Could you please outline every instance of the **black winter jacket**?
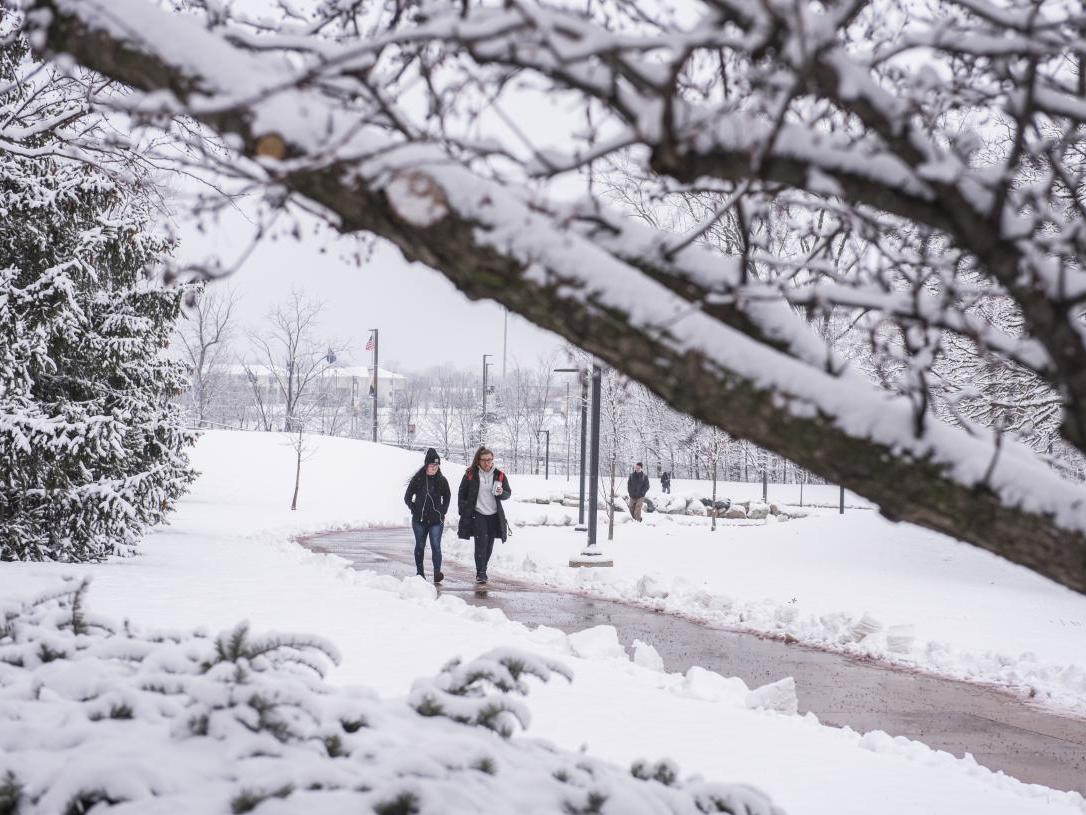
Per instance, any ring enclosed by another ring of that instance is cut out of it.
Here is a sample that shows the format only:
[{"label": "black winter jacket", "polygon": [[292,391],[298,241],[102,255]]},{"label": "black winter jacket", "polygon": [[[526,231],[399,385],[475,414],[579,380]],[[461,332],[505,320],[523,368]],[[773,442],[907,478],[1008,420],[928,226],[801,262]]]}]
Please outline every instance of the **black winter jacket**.
[{"label": "black winter jacket", "polygon": [[[458,508],[460,519],[458,529],[458,537],[462,539],[470,539],[473,535],[473,517],[478,497],[480,485],[478,474],[478,468],[469,466],[466,470],[461,482],[458,493]],[[502,502],[511,496],[511,489],[508,478],[504,472],[495,468],[493,477],[504,486],[501,496],[496,496],[497,512],[499,519],[499,526],[503,543],[508,537],[508,526]]]},{"label": "black winter jacket", "polygon": [[649,478],[643,471],[639,473],[635,471],[629,477],[627,487],[630,498],[634,499],[643,498],[649,490]]},{"label": "black winter jacket", "polygon": [[451,502],[451,491],[448,481],[440,471],[432,477],[427,475],[424,466],[412,476],[404,496],[405,503],[411,511],[412,520],[428,526],[442,524]]}]

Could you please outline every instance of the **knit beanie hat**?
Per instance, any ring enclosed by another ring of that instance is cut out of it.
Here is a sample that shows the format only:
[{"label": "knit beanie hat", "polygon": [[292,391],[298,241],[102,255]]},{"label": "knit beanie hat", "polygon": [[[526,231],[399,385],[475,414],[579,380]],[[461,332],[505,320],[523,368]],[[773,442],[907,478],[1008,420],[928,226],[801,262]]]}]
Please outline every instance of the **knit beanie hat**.
[{"label": "knit beanie hat", "polygon": [[440,458],[438,454],[434,448],[428,448],[425,455],[425,464],[428,465],[432,463],[440,464]]}]

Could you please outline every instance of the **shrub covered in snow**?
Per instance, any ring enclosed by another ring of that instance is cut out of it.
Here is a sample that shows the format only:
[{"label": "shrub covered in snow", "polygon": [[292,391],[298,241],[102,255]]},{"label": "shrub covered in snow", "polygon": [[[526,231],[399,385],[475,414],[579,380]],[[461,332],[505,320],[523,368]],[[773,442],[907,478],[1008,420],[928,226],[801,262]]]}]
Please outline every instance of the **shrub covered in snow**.
[{"label": "shrub covered in snow", "polygon": [[30,64],[25,42],[10,38],[0,45],[0,117],[6,125],[38,133],[33,152],[0,150],[0,466],[0,560],[86,560],[100,558],[132,546],[147,525],[159,522],[193,477],[183,450],[193,441],[170,397],[184,386],[182,369],[163,352],[180,309],[181,291],[153,283],[144,272],[166,256],[167,242],[151,233],[151,187],[118,180],[105,171],[55,157],[65,150],[51,141],[65,101],[78,109],[82,101],[61,98],[61,82],[47,69]]},{"label": "shrub covered in snow", "polygon": [[334,647],[316,637],[280,634],[255,635],[243,624],[214,638],[194,633],[146,634],[96,617],[85,608],[86,583],[72,582],[23,604],[0,607],[0,811],[8,815],[45,815],[122,810],[126,813],[248,813],[400,813],[510,812],[780,815],[763,794],[746,786],[684,780],[670,762],[635,764],[632,771],[536,742],[509,739],[514,723],[527,724],[527,711],[508,694],[526,692],[525,676],[570,675],[561,665],[503,648],[470,662],[452,664],[433,679],[418,681],[406,703],[382,700],[367,690],[337,688],[323,681],[324,670],[338,659]]}]

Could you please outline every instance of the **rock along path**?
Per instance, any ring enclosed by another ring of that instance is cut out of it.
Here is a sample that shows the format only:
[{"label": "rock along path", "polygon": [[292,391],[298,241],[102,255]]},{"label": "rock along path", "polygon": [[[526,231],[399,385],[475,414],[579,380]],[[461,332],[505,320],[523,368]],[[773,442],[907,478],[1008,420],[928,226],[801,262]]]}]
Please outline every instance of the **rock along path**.
[{"label": "rock along path", "polygon": [[[475,589],[473,569],[447,560],[441,592],[457,594],[472,604],[501,609],[509,618],[529,625],[548,625],[569,633],[600,624],[613,625],[627,647],[635,638],[652,644],[662,656],[666,671],[683,673],[695,664],[727,676],[740,676],[751,688],[792,675],[796,680],[800,713],[812,711],[826,724],[849,727],[860,732],[880,729],[894,736],[906,736],[960,756],[969,751],[981,764],[1024,781],[1086,794],[1086,722],[1035,708],[1002,690],[898,669],[876,662],[699,623],[684,618],[614,601],[518,582],[495,579],[484,589]],[[333,553],[350,561],[355,568],[402,577],[413,573],[412,536],[407,528],[344,531],[315,536],[300,542],[312,551]]]}]

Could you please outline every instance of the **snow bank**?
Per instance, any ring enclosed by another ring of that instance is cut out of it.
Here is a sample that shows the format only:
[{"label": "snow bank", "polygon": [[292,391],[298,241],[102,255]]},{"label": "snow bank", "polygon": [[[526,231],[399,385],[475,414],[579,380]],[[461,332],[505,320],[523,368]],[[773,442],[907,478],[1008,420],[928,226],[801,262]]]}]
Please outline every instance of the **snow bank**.
[{"label": "snow bank", "polygon": [[[651,650],[634,647],[634,662],[598,630],[585,637],[599,652],[577,657],[568,637],[557,629],[510,622],[500,611],[470,606],[451,594],[414,593],[414,574],[403,579],[350,568],[336,556],[313,554],[290,542],[297,531],[393,521],[402,510],[403,484],[418,465],[418,456],[360,442],[318,439],[314,457],[303,465],[302,509],[293,514],[284,508],[292,483],[290,452],[277,434],[207,434],[196,447],[204,473],[170,526],[150,535],[138,557],[93,565],[5,563],[0,566],[0,606],[5,598],[53,585],[60,574],[94,575],[93,607],[146,625],[190,632],[196,625],[215,632],[247,617],[255,630],[311,630],[340,648],[342,661],[328,676],[337,686],[366,685],[375,710],[419,718],[405,703],[417,678],[461,656],[493,652],[494,649],[523,648],[535,657],[567,661],[577,675],[573,683],[541,683],[523,703],[531,714],[533,736],[578,753],[578,763],[557,770],[585,797],[592,788],[585,749],[620,766],[636,766],[641,778],[669,777],[670,761],[643,760],[666,754],[687,770],[720,781],[751,782],[770,794],[779,807],[808,815],[1084,815],[1083,797],[1022,783],[951,755],[894,739],[875,753],[853,732],[823,726],[812,716],[772,716],[745,706],[749,689],[740,681],[693,668],[685,677],[646,667]],[[659,571],[668,583],[669,597],[652,603],[705,598],[702,609],[746,609],[751,592],[759,592],[758,572],[742,560],[727,562],[688,556],[689,541],[661,536],[659,529],[631,526],[634,534],[615,543],[619,566],[613,570],[577,570],[597,573],[586,585],[603,591],[601,571],[613,572],[631,592],[642,574]],[[449,802],[475,788],[451,782],[475,766],[469,784],[533,786],[528,776],[506,762],[503,744],[519,747],[527,740],[508,741],[479,728],[466,728],[499,747],[482,751],[456,736],[466,729],[438,716],[434,726],[452,728],[436,742],[410,754],[393,753],[422,778],[414,790],[436,778],[450,798],[424,804],[423,811],[457,811]],[[559,529],[519,530],[514,541],[498,549],[509,572],[530,558],[540,570],[537,577],[552,580],[557,558],[569,556]],[[221,778],[223,753],[155,753],[161,790],[210,764],[209,777]],[[772,578],[788,586],[793,567],[820,578],[811,561],[775,549],[771,539]],[[307,745],[316,757],[292,751],[298,764],[281,774],[272,756],[266,779],[311,771],[322,747]],[[890,627],[901,619],[865,599],[863,605]],[[706,548],[735,552],[735,538],[708,538]],[[712,579],[717,568],[733,582],[731,601]],[[697,577],[676,574],[671,566],[689,560],[700,568]],[[57,744],[77,732],[57,724],[48,735]],[[855,573],[828,582],[836,599],[849,596],[840,589]],[[224,811],[218,798],[212,807],[166,808],[170,812]],[[284,802],[271,798],[258,807],[271,814]],[[129,759],[109,753],[110,774]],[[126,724],[103,719],[100,732]],[[504,801],[488,811],[515,811]],[[880,560],[887,552],[865,539]],[[311,804],[320,795],[296,794]],[[637,802],[615,811],[637,812]],[[808,539],[796,548],[816,549]]]},{"label": "snow bank", "polygon": [[673,766],[667,785],[608,763],[532,741],[508,741],[514,722],[527,725],[527,710],[511,695],[528,693],[527,676],[546,681],[554,671],[571,678],[564,666],[514,649],[500,649],[416,683],[408,703],[383,701],[363,688],[339,689],[323,682],[324,671],[337,654],[319,638],[287,634],[253,635],[244,623],[213,638],[185,632],[163,637],[93,617],[86,611],[86,581],[19,605],[9,603],[0,616],[0,802],[6,811],[40,815],[122,806],[126,813],[276,812],[281,813],[397,812],[587,812],[606,804],[610,811],[647,815],[661,811],[695,814],[708,799],[739,802],[749,815],[783,815],[764,794],[745,786],[679,780]]},{"label": "snow bank", "polygon": [[[711,533],[706,519],[650,514],[644,524],[622,525],[608,549],[615,568],[571,573],[566,562],[583,539],[572,531],[524,528],[495,552],[491,569],[496,576],[544,583],[683,615],[715,625],[787,638],[839,652],[881,660],[958,679],[1004,686],[1037,704],[1086,715],[1086,598],[981,550],[911,526],[893,524],[868,511],[811,510],[804,523],[771,524],[766,520],[717,521],[721,528]],[[452,540],[446,545],[446,556],[463,562],[471,561],[471,546]],[[521,494],[533,491],[533,482],[522,476]],[[698,525],[674,522],[683,518]]]}]

